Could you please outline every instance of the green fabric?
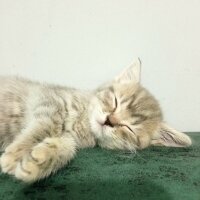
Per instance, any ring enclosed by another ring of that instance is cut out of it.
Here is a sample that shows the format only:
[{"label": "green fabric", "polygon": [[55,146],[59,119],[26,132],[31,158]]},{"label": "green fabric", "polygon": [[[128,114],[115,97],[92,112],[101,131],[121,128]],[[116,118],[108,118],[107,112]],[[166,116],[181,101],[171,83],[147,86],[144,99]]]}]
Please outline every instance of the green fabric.
[{"label": "green fabric", "polygon": [[175,148],[153,147],[137,152],[136,155],[118,151],[105,150],[98,148],[81,150],[73,161],[67,166],[56,174],[46,179],[31,185],[27,185],[16,180],[4,174],[0,174],[0,200],[35,200],[56,199],[54,200],[65,199],[89,200],[92,199],[96,200],[100,199],[107,200],[120,199],[127,200],[125,199],[143,200],[147,199],[170,200],[200,200],[200,133],[190,133],[194,143],[192,147],[188,148]]}]

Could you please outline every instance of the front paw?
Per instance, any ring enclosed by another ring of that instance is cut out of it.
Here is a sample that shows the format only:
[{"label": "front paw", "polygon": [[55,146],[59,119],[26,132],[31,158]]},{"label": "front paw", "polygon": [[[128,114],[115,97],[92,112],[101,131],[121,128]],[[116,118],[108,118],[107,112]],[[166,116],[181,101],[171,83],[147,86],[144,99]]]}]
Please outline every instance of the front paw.
[{"label": "front paw", "polygon": [[15,172],[16,167],[17,165],[17,161],[14,156],[10,153],[4,153],[0,158],[0,163],[2,172],[5,173],[10,174],[14,174]]},{"label": "front paw", "polygon": [[17,146],[8,146],[5,151],[0,158],[0,166],[3,173],[11,174],[15,174],[15,169],[16,171],[17,164],[19,161],[23,153],[23,150],[21,148],[17,148]]},{"label": "front paw", "polygon": [[51,172],[52,171],[51,166],[52,162],[54,162],[55,156],[56,156],[59,143],[58,143],[57,139],[51,138],[47,138],[42,142],[33,147],[31,151],[27,154],[23,156],[22,160],[18,163],[15,172],[16,179],[17,178],[26,182],[32,182],[41,178],[48,176]]}]

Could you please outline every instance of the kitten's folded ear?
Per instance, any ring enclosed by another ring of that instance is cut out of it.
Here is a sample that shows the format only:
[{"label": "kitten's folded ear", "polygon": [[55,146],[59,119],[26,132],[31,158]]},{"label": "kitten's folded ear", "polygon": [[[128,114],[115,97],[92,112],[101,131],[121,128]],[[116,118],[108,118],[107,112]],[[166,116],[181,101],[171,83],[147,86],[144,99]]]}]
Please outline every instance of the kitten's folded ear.
[{"label": "kitten's folded ear", "polygon": [[116,82],[123,83],[127,83],[135,81],[133,82],[138,83],[140,82],[141,65],[141,62],[139,58],[136,58],[130,66],[128,67],[118,75],[115,79]]},{"label": "kitten's folded ear", "polygon": [[152,139],[151,144],[151,145],[160,146],[177,147],[187,147],[191,145],[192,143],[192,142],[189,136],[170,127],[165,123],[161,123],[160,129],[154,138]]}]

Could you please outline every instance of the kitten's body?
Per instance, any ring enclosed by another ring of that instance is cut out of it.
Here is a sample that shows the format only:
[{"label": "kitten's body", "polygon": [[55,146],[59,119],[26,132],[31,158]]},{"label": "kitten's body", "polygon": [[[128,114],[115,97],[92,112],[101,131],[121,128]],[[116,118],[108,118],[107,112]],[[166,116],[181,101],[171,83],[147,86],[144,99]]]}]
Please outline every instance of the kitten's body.
[{"label": "kitten's body", "polygon": [[69,135],[73,137],[77,144],[77,148],[89,147],[95,145],[94,137],[91,133],[88,116],[88,111],[89,101],[92,96],[92,93],[80,91],[75,89],[47,84],[41,84],[36,82],[32,82],[27,80],[13,77],[0,77],[0,83],[1,87],[0,94],[0,130],[1,144],[0,148],[5,147],[19,134],[21,133],[21,130],[26,128],[28,123],[34,120],[40,120],[44,123],[48,123],[46,121],[53,126],[46,136],[56,136],[55,133],[59,136],[63,134]]},{"label": "kitten's body", "polygon": [[29,182],[34,181],[47,176],[60,168],[73,158],[78,149],[88,147],[92,147],[98,144],[102,147],[113,149],[126,149],[132,151],[148,147],[149,145],[180,146],[187,146],[191,144],[189,137],[175,130],[170,128],[162,122],[162,114],[158,103],[152,95],[139,84],[139,62],[136,62],[133,66],[125,71],[113,81],[95,91],[87,92],[65,87],[37,83],[18,78],[4,77],[0,77],[0,148],[5,150],[0,159],[0,165],[3,172],[13,175],[19,179]]}]

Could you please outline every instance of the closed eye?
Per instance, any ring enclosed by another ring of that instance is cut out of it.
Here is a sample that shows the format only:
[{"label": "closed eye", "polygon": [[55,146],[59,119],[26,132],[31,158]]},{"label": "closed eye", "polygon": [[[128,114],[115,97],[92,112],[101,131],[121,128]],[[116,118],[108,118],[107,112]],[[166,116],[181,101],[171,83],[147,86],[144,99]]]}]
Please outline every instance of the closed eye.
[{"label": "closed eye", "polygon": [[115,108],[117,108],[118,104],[116,96],[115,97]]},{"label": "closed eye", "polygon": [[113,112],[115,112],[117,108],[118,104],[118,102],[116,96],[115,97],[115,106]]},{"label": "closed eye", "polygon": [[118,126],[125,127],[130,131],[134,133],[134,132],[128,125],[124,124],[121,124]]}]

